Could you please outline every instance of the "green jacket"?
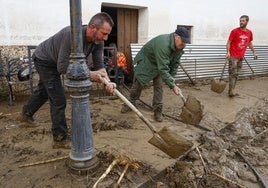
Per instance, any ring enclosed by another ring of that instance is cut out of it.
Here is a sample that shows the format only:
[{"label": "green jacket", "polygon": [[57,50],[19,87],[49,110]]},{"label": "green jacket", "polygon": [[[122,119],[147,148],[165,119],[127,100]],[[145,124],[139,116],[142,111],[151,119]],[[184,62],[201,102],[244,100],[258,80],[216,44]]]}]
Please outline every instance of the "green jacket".
[{"label": "green jacket", "polygon": [[160,74],[164,82],[172,89],[175,85],[173,76],[174,77],[178,69],[179,63],[180,63],[180,59],[184,52],[183,49],[177,50],[175,47],[174,37],[174,33],[166,34],[160,35],[152,39],[145,44],[134,58],[134,75],[137,80],[143,85],[144,85],[152,80]]}]

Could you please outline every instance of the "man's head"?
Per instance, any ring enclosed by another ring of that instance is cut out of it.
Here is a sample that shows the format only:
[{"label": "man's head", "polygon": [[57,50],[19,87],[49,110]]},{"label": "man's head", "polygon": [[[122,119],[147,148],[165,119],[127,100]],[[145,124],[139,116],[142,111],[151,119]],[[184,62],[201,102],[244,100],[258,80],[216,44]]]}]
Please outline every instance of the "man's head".
[{"label": "man's head", "polygon": [[116,48],[117,48],[115,43],[111,43],[110,42],[109,47],[113,47],[113,49],[110,49],[109,51],[112,56],[113,56],[115,52],[114,48]]},{"label": "man's head", "polygon": [[189,35],[189,31],[184,27],[178,27],[175,32],[174,34],[175,40],[175,45],[177,49],[181,49],[184,48],[184,47],[186,43],[190,43]]},{"label": "man's head", "polygon": [[244,28],[245,29],[249,20],[249,17],[246,15],[242,15],[240,18],[240,28]]},{"label": "man's head", "polygon": [[88,24],[87,31],[86,35],[89,42],[93,42],[97,44],[108,39],[108,35],[109,35],[114,25],[114,23],[112,19],[107,13],[103,12],[99,13],[98,13],[92,17]]}]

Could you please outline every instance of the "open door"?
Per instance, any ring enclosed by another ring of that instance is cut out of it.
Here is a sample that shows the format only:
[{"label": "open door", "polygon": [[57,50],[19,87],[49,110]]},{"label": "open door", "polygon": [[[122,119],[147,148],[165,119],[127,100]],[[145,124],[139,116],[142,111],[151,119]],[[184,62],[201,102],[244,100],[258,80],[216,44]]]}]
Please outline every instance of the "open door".
[{"label": "open door", "polygon": [[137,43],[138,41],[138,9],[123,8],[117,7],[112,6],[114,7],[103,6],[101,10],[102,12],[106,12],[107,13],[111,16],[114,21],[115,24],[110,35],[109,36],[108,41],[106,41],[105,45],[107,45],[110,43],[116,43],[117,45],[118,51],[119,51],[123,52],[126,56],[127,60],[128,68],[130,75],[133,75],[132,64],[132,59],[131,54],[130,43]]}]

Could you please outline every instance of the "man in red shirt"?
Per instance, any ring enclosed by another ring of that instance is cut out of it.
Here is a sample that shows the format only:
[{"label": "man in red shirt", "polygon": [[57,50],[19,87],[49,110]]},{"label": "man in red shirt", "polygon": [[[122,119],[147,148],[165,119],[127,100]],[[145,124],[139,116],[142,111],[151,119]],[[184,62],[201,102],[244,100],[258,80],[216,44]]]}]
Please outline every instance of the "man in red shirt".
[{"label": "man in red shirt", "polygon": [[233,29],[230,34],[226,45],[227,51],[226,58],[228,59],[229,63],[229,97],[233,97],[239,94],[234,94],[234,90],[239,74],[240,71],[242,67],[242,63],[247,47],[249,47],[253,53],[254,57],[254,59],[257,59],[257,55],[254,49],[252,41],[253,39],[253,35],[251,30],[247,29],[247,25],[250,18],[246,15],[242,15],[240,18],[240,27]]}]

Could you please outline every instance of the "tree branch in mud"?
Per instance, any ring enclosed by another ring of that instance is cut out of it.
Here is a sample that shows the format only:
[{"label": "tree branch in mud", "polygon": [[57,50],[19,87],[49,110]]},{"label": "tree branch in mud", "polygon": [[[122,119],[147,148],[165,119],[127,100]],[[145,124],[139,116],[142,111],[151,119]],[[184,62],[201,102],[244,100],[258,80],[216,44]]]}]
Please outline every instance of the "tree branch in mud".
[{"label": "tree branch in mud", "polygon": [[128,167],[129,167],[129,163],[128,162],[125,166],[125,167],[117,182],[116,185],[116,187],[119,187],[119,185],[122,179],[127,171]]},{"label": "tree branch in mud", "polygon": [[106,170],[102,175],[93,186],[93,188],[96,188],[98,183],[102,181],[109,173],[112,169],[119,161],[119,159],[115,159],[109,166]]},{"label": "tree branch in mud", "polygon": [[43,161],[32,163],[21,165],[20,164],[19,168],[33,166],[41,164],[44,164],[54,162],[56,161],[65,159],[69,157],[69,155],[65,156],[56,158]]},{"label": "tree branch in mud", "polygon": [[204,161],[201,153],[198,147],[196,147],[196,149],[198,153],[202,163],[204,167],[205,173],[211,174],[227,182],[235,185],[241,188],[246,188],[246,187],[233,181],[222,176],[216,173],[211,171],[207,166]]}]

